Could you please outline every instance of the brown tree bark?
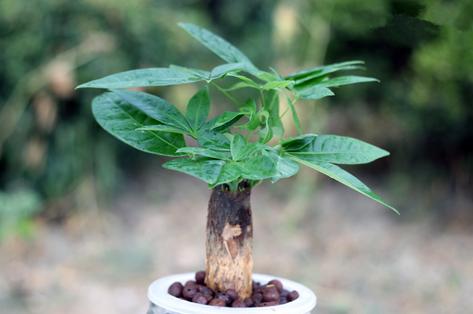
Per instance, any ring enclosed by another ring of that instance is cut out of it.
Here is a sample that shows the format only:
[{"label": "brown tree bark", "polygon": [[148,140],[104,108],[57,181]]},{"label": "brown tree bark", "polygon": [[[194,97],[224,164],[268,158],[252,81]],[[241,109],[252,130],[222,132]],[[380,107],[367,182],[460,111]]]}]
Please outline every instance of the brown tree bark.
[{"label": "brown tree bark", "polygon": [[211,288],[218,291],[225,291],[229,289],[234,289],[242,300],[251,296],[252,288],[252,271],[253,267],[252,248],[253,229],[250,203],[251,187],[247,182],[242,181],[236,191],[230,191],[227,185],[221,185],[214,188],[209,201],[207,226],[206,233],[206,284]]}]

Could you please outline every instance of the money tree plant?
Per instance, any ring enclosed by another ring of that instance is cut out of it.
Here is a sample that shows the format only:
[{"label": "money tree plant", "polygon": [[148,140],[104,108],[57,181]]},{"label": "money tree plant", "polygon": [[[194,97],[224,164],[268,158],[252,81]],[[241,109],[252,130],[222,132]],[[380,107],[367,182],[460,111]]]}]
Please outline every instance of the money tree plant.
[{"label": "money tree plant", "polygon": [[[296,175],[302,165],[326,175],[339,182],[397,212],[361,181],[339,166],[368,163],[390,154],[386,151],[362,141],[350,137],[310,133],[303,134],[297,112],[298,102],[315,100],[334,95],[333,89],[345,85],[378,81],[369,77],[339,74],[346,71],[363,69],[363,61],[350,61],[310,68],[284,76],[273,69],[265,71],[258,68],[241,51],[225,40],[209,31],[193,24],[181,23],[183,29],[225,62],[209,70],[204,70],[172,65],[168,67],[140,69],[117,73],[81,85],[77,88],[97,88],[109,90],[94,99],[92,103],[93,114],[98,123],[109,133],[125,143],[141,151],[173,158],[162,165],[167,169],[178,171],[193,176],[207,183],[212,192],[209,200],[206,233],[206,263],[205,284],[216,291],[236,290],[241,300],[251,295],[253,262],[252,253],[252,217],[250,203],[250,195],[253,187],[263,181],[268,180],[273,182]],[[198,83],[203,85],[188,101],[185,113],[164,99],[136,88],[176,85]],[[209,117],[211,102],[209,91],[212,87],[235,105],[234,111],[227,111],[213,117]],[[297,132],[297,136],[286,136],[282,116],[287,112],[281,112],[281,100],[285,101]],[[242,101],[234,93],[242,89],[253,90],[254,97]],[[218,81],[225,77],[225,87]]]}]

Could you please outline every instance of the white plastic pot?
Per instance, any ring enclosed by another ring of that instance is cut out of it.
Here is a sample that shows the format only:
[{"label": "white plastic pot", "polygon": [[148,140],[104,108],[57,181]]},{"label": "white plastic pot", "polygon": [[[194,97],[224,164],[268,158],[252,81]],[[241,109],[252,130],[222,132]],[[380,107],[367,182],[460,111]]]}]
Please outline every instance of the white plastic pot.
[{"label": "white plastic pot", "polygon": [[154,314],[253,314],[310,314],[316,305],[316,296],[311,290],[304,286],[295,282],[286,279],[268,275],[258,274],[253,274],[253,279],[264,284],[273,279],[279,279],[283,284],[284,288],[291,291],[296,290],[299,294],[299,298],[291,302],[281,305],[265,307],[249,308],[235,308],[219,307],[197,304],[174,297],[168,294],[167,290],[172,283],[177,281],[183,283],[194,278],[194,273],[185,273],[165,277],[155,281],[148,287],[148,297],[150,301],[155,306],[147,313]]}]

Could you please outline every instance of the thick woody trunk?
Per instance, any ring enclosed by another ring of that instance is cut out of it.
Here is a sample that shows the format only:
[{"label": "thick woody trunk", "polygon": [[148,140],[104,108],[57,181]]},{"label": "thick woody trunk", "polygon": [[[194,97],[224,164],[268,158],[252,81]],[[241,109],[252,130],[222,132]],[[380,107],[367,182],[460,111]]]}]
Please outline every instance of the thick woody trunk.
[{"label": "thick woody trunk", "polygon": [[246,182],[242,182],[236,191],[230,191],[227,185],[220,185],[213,189],[209,203],[208,211],[206,249],[206,283],[210,288],[220,291],[225,291],[229,289],[234,289],[242,300],[251,296],[252,288],[252,271],[253,267],[252,250],[252,216],[250,202],[251,187]]}]

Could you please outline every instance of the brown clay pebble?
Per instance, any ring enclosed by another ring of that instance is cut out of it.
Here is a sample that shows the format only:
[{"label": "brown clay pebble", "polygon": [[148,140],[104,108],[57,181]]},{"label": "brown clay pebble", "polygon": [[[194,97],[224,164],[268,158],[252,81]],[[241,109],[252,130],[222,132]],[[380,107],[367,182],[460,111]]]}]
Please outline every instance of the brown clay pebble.
[{"label": "brown clay pebble", "polygon": [[279,301],[280,295],[276,286],[272,285],[268,285],[264,288],[263,289],[263,300],[264,302],[268,302]]},{"label": "brown clay pebble", "polygon": [[197,284],[202,284],[200,285],[204,284],[206,274],[205,271],[199,271],[195,273],[195,280]]},{"label": "brown clay pebble", "polygon": [[234,302],[233,300],[232,307],[246,307],[246,305],[244,301],[240,299],[236,299]]},{"label": "brown clay pebble", "polygon": [[263,300],[263,294],[261,293],[254,293],[252,296],[252,297],[254,304],[258,304],[262,302]]},{"label": "brown clay pebble", "polygon": [[232,301],[236,300],[238,297],[238,295],[234,289],[228,289],[225,293],[230,297]]},{"label": "brown clay pebble", "polygon": [[272,306],[279,305],[279,302],[277,301],[273,301],[269,302],[265,302],[259,304],[261,305],[258,306],[263,307]]},{"label": "brown clay pebble", "polygon": [[195,286],[197,285],[195,281],[193,280],[188,280],[185,284],[184,286]]},{"label": "brown clay pebble", "polygon": [[282,292],[283,288],[283,283],[282,285],[281,281],[275,279],[270,281],[269,280],[268,285],[272,285],[276,286],[276,287],[280,293]]},{"label": "brown clay pebble", "polygon": [[212,289],[209,288],[203,285],[200,285],[198,289],[202,294],[207,295],[213,296],[213,292]]},{"label": "brown clay pebble", "polygon": [[211,300],[208,304],[214,306],[225,307],[226,305],[225,301],[223,299],[215,298]]},{"label": "brown clay pebble", "polygon": [[216,295],[216,298],[223,300],[227,305],[230,305],[232,302],[233,301],[232,298],[225,293],[220,293]]},{"label": "brown clay pebble", "polygon": [[245,301],[244,302],[246,306],[247,307],[252,307],[254,304],[253,300],[251,299],[253,298],[247,298],[243,300]]},{"label": "brown clay pebble", "polygon": [[297,291],[293,291],[291,292],[287,295],[287,299],[290,301],[294,301],[295,300],[299,297],[299,293]]},{"label": "brown clay pebble", "polygon": [[179,297],[182,295],[183,287],[181,283],[179,282],[175,282],[169,287],[168,292],[169,294],[175,297]]},{"label": "brown clay pebble", "polygon": [[192,299],[192,302],[200,304],[207,304],[207,298],[203,295],[199,293],[196,293]]},{"label": "brown clay pebble", "polygon": [[188,300],[192,300],[194,296],[197,292],[197,288],[195,286],[187,285],[185,286],[184,287],[182,293],[183,297]]}]

